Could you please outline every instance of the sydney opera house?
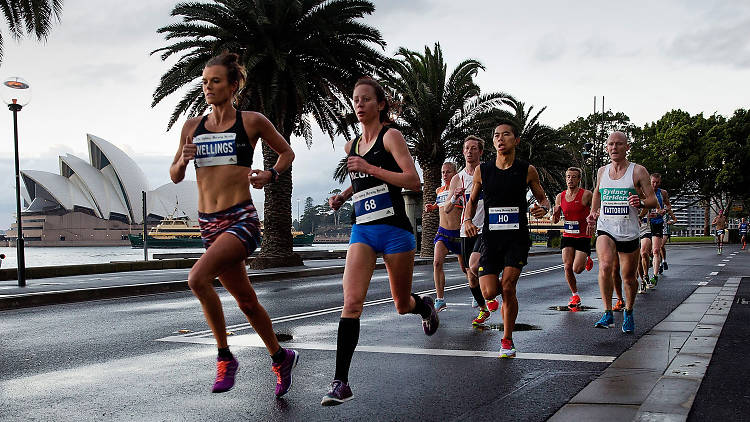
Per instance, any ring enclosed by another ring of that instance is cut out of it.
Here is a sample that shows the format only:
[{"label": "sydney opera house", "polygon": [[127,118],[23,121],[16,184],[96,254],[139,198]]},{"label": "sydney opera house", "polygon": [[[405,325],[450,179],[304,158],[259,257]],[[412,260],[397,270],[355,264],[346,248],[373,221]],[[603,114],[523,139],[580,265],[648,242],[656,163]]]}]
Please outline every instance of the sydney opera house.
[{"label": "sydney opera house", "polygon": [[[177,208],[178,216],[187,215],[193,221],[197,221],[197,189],[195,181],[184,181],[178,184],[170,183],[151,190],[145,174],[133,159],[120,149],[101,138],[88,134],[87,139],[89,162],[70,154],[59,157],[59,173],[33,170],[21,170],[23,206],[22,223],[25,244],[29,246],[83,246],[130,245],[126,234],[142,230],[144,220],[142,192],[146,192],[147,224],[151,225],[172,214]],[[13,244],[18,235],[15,222],[6,234]]]}]

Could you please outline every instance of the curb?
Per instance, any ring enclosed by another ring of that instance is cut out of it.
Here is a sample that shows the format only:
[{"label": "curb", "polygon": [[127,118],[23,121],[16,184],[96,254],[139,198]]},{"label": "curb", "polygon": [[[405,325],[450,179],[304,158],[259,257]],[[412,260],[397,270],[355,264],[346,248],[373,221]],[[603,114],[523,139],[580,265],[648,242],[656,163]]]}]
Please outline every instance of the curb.
[{"label": "curb", "polygon": [[[28,293],[0,296],[0,311],[49,305],[107,299],[177,292],[190,290],[187,280],[173,281],[87,288]],[[297,270],[285,270],[259,273],[250,275],[253,283],[283,280],[297,278],[344,274],[344,265],[315,268]],[[560,251],[529,252],[529,256],[535,256],[559,254]],[[430,265],[433,260],[428,258],[416,258],[415,265]],[[374,269],[385,269],[385,263],[377,263]],[[445,261],[457,261],[457,256],[448,256]],[[218,280],[214,280],[214,287],[222,287]]]}]

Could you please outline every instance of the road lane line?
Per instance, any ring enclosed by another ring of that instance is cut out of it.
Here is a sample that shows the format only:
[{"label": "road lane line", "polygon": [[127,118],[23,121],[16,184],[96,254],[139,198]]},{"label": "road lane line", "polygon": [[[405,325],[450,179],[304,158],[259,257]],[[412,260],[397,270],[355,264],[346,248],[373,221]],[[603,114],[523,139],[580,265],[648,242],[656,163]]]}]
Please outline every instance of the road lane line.
[{"label": "road lane line", "polygon": [[711,276],[715,276],[718,275],[718,271],[715,271],[708,274]]},{"label": "road lane line", "polygon": [[[279,323],[325,315],[333,313],[339,312],[343,309],[343,305],[335,307],[278,317],[271,319],[272,323]],[[563,268],[563,264],[552,266],[534,270],[521,274],[522,277],[532,275],[539,274]],[[391,297],[364,302],[364,307],[379,305],[394,302]],[[247,323],[243,323],[225,327],[229,331],[237,331],[247,329],[252,329],[251,324]],[[210,330],[204,330],[184,334],[185,337],[195,337],[213,334]],[[460,283],[462,284],[445,287],[445,291],[450,291],[468,287],[468,283]],[[434,288],[414,293],[418,295],[432,294],[436,292]],[[423,273],[414,273],[417,274],[425,274]]]},{"label": "road lane line", "polygon": [[[498,351],[416,348],[410,347],[357,345],[357,352],[392,354],[420,355],[439,356],[498,358]],[[515,359],[534,360],[568,361],[598,363],[609,363],[614,362],[615,356],[583,355],[523,352],[519,352]],[[228,338],[230,346],[245,347],[265,348],[264,344],[257,334],[247,334]],[[290,342],[283,345],[298,350],[313,350],[336,351],[336,344],[318,343],[302,343]],[[156,341],[214,345],[215,341],[211,338],[186,338],[182,336],[169,336]]]}]

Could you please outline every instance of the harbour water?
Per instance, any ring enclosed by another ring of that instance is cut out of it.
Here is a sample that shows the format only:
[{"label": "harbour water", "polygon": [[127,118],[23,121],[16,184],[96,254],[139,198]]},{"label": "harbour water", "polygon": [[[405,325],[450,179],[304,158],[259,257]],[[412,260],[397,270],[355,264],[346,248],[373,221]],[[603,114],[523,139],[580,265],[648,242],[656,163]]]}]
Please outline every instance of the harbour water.
[{"label": "harbour water", "polygon": [[[135,261],[144,259],[143,249],[135,249],[129,246],[114,246],[111,247],[24,247],[24,255],[26,267],[74,265],[81,264],[108,263],[114,261]],[[16,247],[0,247],[0,254],[5,254],[6,258],[2,260],[1,268],[17,268]],[[311,246],[295,247],[294,251],[304,251],[313,250],[317,251],[338,250],[345,250],[348,245],[343,243],[341,244],[315,244]],[[150,261],[154,254],[175,253],[201,253],[206,251],[202,248],[159,249],[151,248],[148,251]]]}]

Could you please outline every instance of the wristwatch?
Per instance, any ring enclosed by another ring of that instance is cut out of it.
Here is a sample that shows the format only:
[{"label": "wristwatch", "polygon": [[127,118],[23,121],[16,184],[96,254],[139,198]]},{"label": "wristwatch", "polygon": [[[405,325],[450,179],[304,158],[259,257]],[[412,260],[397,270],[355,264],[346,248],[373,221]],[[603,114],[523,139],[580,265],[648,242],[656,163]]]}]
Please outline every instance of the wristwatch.
[{"label": "wristwatch", "polygon": [[279,173],[275,170],[276,169],[272,167],[267,171],[271,172],[272,176],[271,178],[271,182],[275,182],[277,181],[279,177]]}]

